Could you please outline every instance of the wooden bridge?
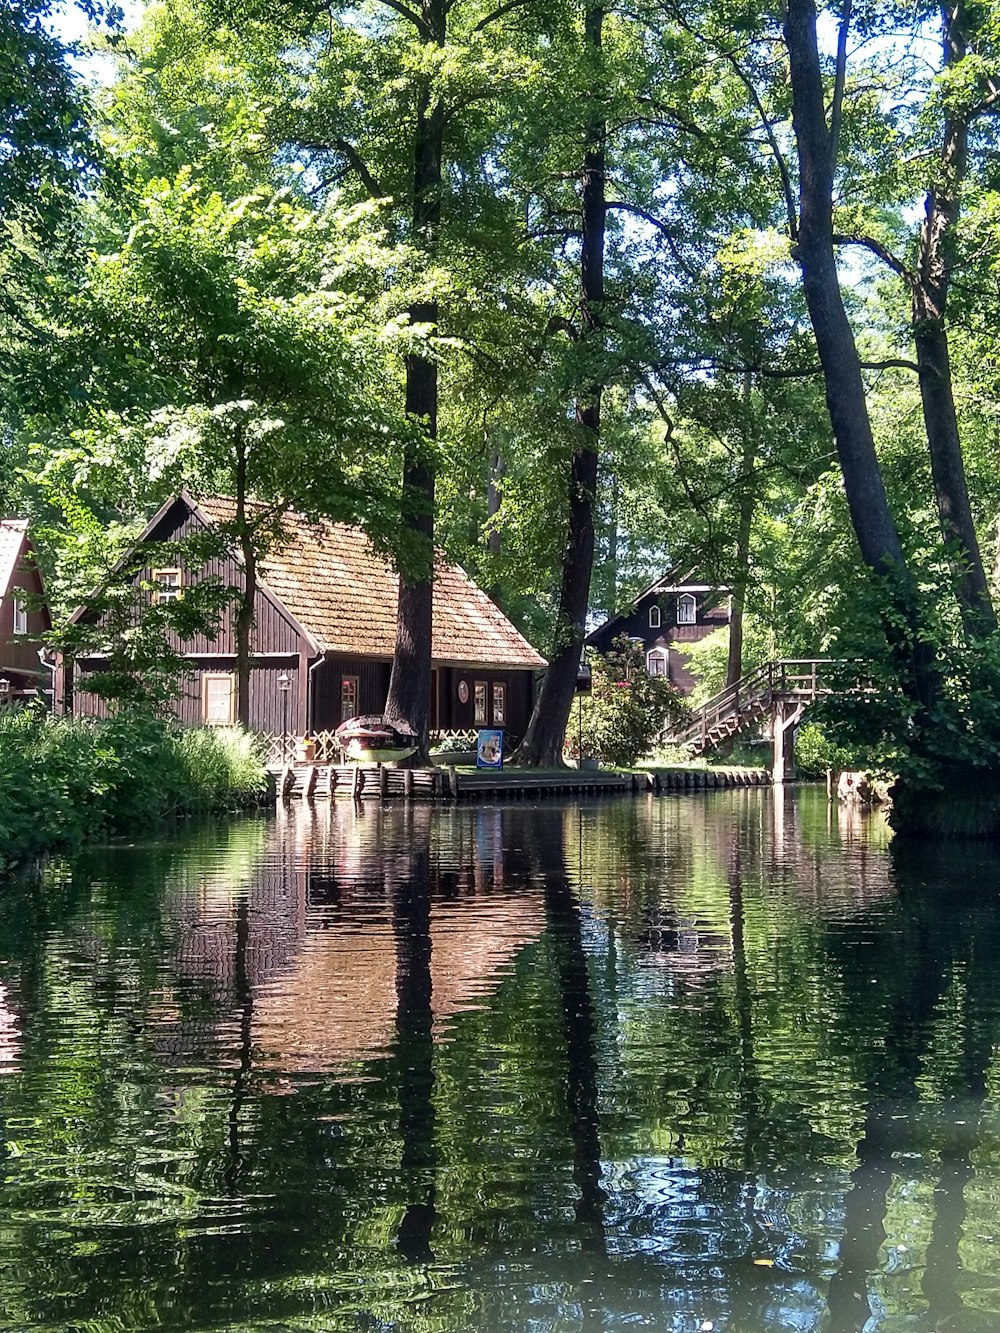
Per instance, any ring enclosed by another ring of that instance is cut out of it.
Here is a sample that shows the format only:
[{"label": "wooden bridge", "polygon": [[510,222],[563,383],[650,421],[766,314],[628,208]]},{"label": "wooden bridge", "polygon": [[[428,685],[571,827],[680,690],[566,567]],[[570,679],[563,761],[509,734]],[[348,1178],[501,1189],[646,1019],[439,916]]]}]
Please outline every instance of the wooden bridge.
[{"label": "wooden bridge", "polygon": [[686,746],[692,755],[700,755],[738,737],[755,725],[767,721],[773,740],[772,780],[778,784],[793,775],[793,734],[807,706],[821,696],[854,692],[864,687],[857,680],[857,664],[835,659],[784,659],[764,664],[713,696],[696,710],[690,723],[665,737],[670,743]]}]

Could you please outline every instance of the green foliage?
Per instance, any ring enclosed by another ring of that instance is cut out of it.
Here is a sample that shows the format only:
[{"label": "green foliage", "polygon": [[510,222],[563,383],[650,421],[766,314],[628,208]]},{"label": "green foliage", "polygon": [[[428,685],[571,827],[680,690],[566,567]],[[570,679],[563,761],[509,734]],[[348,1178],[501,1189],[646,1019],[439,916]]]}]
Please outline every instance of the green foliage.
[{"label": "green foliage", "polygon": [[795,768],[797,776],[819,778],[830,769],[867,768],[872,757],[870,746],[863,755],[834,743],[827,734],[826,730],[819,722],[807,721],[797,731],[795,737]]},{"label": "green foliage", "polygon": [[133,709],[102,722],[53,718],[40,710],[0,710],[0,868],[50,850],[74,848],[85,840],[140,832],[168,817],[237,807],[260,799],[265,789],[265,772],[253,737],[235,729],[186,730],[170,725],[146,711]]},{"label": "green foliage", "polygon": [[574,757],[592,757],[612,766],[631,766],[648,753],[656,737],[669,723],[681,719],[688,710],[684,699],[665,677],[647,674],[643,650],[624,637],[615,641],[607,655],[594,655],[591,660],[592,689],[572,711],[567,738],[569,753]]},{"label": "green foliage", "polygon": [[[676,645],[696,679],[696,684],[689,697],[692,706],[697,707],[725,687],[728,667],[729,639],[729,627],[724,625],[701,640],[688,644],[680,643]],[[753,668],[777,657],[773,633],[760,616],[748,615],[744,617],[743,674],[748,674]]]}]

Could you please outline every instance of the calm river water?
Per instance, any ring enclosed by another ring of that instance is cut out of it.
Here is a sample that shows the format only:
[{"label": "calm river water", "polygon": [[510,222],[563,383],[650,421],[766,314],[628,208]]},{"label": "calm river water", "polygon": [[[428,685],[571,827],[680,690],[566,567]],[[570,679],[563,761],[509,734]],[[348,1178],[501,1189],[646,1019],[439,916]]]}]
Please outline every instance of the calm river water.
[{"label": "calm river water", "polygon": [[107,849],[0,893],[0,1329],[124,1333],[128,1330],[548,1333],[646,1328],[679,1332],[1000,1331],[1000,859],[987,849],[894,849],[880,821],[850,820],[814,789],[777,795],[754,790],[562,805],[354,810],[349,804],[216,826],[154,844]]}]

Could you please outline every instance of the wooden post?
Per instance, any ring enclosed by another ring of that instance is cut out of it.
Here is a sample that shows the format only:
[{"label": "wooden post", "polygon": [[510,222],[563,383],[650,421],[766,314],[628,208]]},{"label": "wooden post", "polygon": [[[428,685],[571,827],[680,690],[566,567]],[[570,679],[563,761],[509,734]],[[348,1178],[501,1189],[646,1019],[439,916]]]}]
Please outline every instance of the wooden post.
[{"label": "wooden post", "polygon": [[456,769],[454,765],[448,765],[449,793],[452,799],[457,801],[458,797],[458,785]]},{"label": "wooden post", "polygon": [[313,801],[318,775],[318,770],[315,764],[309,768],[305,785],[304,798],[308,801]]},{"label": "wooden post", "polygon": [[286,804],[290,801],[292,792],[294,788],[294,769],[290,766],[286,765],[283,770],[280,784],[281,800]]},{"label": "wooden post", "polygon": [[378,769],[379,794],[380,800],[385,801],[388,791],[388,771],[383,764],[379,764]]},{"label": "wooden post", "polygon": [[404,770],[404,798],[412,801],[414,782],[413,768],[408,768]]},{"label": "wooden post", "polygon": [[356,765],[353,772],[352,785],[352,798],[356,801],[361,798],[363,787],[363,773],[360,765]]}]

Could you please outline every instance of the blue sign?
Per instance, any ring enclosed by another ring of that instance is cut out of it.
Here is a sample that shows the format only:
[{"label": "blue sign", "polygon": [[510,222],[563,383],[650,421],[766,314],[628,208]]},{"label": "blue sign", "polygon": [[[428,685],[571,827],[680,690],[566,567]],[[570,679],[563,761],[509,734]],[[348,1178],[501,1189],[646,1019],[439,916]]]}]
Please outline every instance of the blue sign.
[{"label": "blue sign", "polygon": [[478,731],[476,768],[503,769],[503,737],[504,733],[502,729],[484,729]]}]

